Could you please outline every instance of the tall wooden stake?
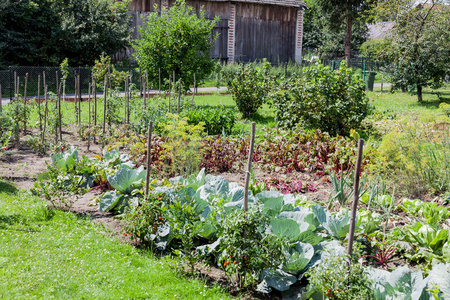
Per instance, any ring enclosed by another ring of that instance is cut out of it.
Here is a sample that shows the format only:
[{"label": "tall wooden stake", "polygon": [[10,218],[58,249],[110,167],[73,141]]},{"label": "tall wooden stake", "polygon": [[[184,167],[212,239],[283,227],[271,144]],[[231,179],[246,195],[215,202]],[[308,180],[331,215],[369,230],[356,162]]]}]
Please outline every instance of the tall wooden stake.
[{"label": "tall wooden stake", "polygon": [[89,152],[90,147],[91,133],[91,82],[89,82],[88,91],[88,142],[87,149]]},{"label": "tall wooden stake", "polygon": [[44,88],[45,100],[44,120],[44,121],[42,133],[42,144],[44,144],[45,140],[45,135],[47,119],[48,105],[48,101],[47,94],[48,88],[45,84]]},{"label": "tall wooden stake", "polygon": [[40,97],[40,78],[41,78],[39,74],[38,77],[38,98],[37,96],[38,102],[38,108],[39,124],[39,131],[42,132],[42,120],[41,111],[41,107],[40,102],[41,104]]},{"label": "tall wooden stake", "polygon": [[75,119],[75,123],[79,124],[78,123],[78,113],[77,102],[78,96],[77,98],[78,87],[77,89],[78,83],[78,77],[76,71],[74,71],[74,105]]},{"label": "tall wooden stake", "polygon": [[143,108],[145,112],[146,109],[146,102],[147,90],[145,77],[142,79],[143,83]]},{"label": "tall wooden stake", "polygon": [[80,74],[78,74],[78,80],[77,78],[78,88],[78,97],[79,95],[78,104],[78,125],[81,125],[81,101],[82,101],[80,79]]},{"label": "tall wooden stake", "polygon": [[[21,77],[17,76],[15,82],[15,92],[16,98],[15,96],[16,106],[16,116],[18,117],[20,112],[19,107],[19,94],[20,78]],[[20,144],[20,132],[19,123],[16,124],[15,133],[15,139],[16,147],[19,148]],[[16,72],[15,73],[16,75]]]},{"label": "tall wooden stake", "polygon": [[181,78],[179,81],[178,99],[177,114],[180,114],[181,102]]},{"label": "tall wooden stake", "polygon": [[146,175],[145,190],[145,194],[146,198],[148,196],[149,188],[150,171],[151,157],[151,147],[152,131],[153,123],[154,122],[150,121],[148,126],[148,130],[147,149],[147,170]]},{"label": "tall wooden stake", "polygon": [[192,106],[195,106],[194,97],[195,99],[196,89],[196,76],[194,72],[194,84],[193,93],[192,102]]},{"label": "tall wooden stake", "polygon": [[355,226],[356,215],[359,198],[359,192],[360,176],[361,166],[363,151],[363,146],[364,140],[359,138],[358,143],[358,149],[357,160],[355,168],[354,179],[354,187],[353,185],[354,193],[350,222],[349,239],[347,253],[349,257],[348,259],[349,271],[350,269],[351,258],[352,252],[352,247],[354,238]]},{"label": "tall wooden stake", "polygon": [[61,103],[61,94],[62,84],[60,81],[58,92],[58,121],[59,137],[61,143],[62,141],[62,126]]},{"label": "tall wooden stake", "polygon": [[251,166],[253,157],[253,153],[255,134],[255,122],[251,122],[251,135],[249,153],[247,168],[246,172],[245,183],[244,197],[243,210],[246,212],[248,209],[248,200],[249,186],[250,178]]},{"label": "tall wooden stake", "polygon": [[168,102],[169,114],[171,111],[171,90],[172,92],[171,85],[171,77],[169,74],[169,88],[168,86],[169,94],[169,104]]},{"label": "tall wooden stake", "polygon": [[103,122],[103,134],[107,133],[106,132],[106,114],[107,108],[106,110],[107,100],[106,101],[107,93],[107,75],[105,75],[104,90],[104,105]]},{"label": "tall wooden stake", "polygon": [[0,114],[2,114],[2,94],[1,83],[0,86]]},{"label": "tall wooden stake", "polygon": [[27,105],[27,88],[28,78],[28,74],[27,72],[25,78],[24,95],[24,105],[23,109],[24,115],[24,133],[26,136],[27,124]]},{"label": "tall wooden stake", "polygon": [[125,81],[125,100],[124,117],[124,123],[127,124],[127,115],[128,115],[127,111],[128,95],[128,76]]},{"label": "tall wooden stake", "polygon": [[159,77],[159,85],[158,94],[161,94],[161,70],[159,67],[158,71]]}]

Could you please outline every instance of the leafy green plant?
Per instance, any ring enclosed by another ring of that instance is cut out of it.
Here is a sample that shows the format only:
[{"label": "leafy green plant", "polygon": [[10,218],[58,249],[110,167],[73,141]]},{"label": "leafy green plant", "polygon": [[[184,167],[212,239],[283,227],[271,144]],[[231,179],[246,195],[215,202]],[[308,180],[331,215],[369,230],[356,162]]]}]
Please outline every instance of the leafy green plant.
[{"label": "leafy green plant", "polygon": [[440,224],[446,221],[450,217],[450,213],[447,208],[442,206],[438,206],[436,202],[424,202],[418,199],[412,200],[408,199],[404,199],[398,208],[409,214],[423,218],[425,224],[431,225],[432,227],[439,228]]},{"label": "leafy green plant", "polygon": [[388,174],[396,173],[392,178],[398,186],[399,185],[407,190],[409,194],[416,195],[426,192],[442,193],[450,189],[450,174],[447,167],[450,160],[450,147],[448,130],[435,130],[429,123],[415,122],[414,125],[410,125],[402,126],[397,129],[392,131],[384,136],[380,146],[377,151],[377,164],[379,170]]},{"label": "leafy green plant", "polygon": [[283,263],[285,259],[283,253],[283,240],[272,234],[266,234],[265,232],[270,220],[261,213],[257,211],[251,210],[246,213],[239,210],[227,217],[223,225],[223,232],[219,248],[220,256],[218,260],[219,265],[224,269],[238,288],[248,288],[254,286],[265,269],[275,270],[277,266]]},{"label": "leafy green plant", "polygon": [[268,99],[269,94],[274,87],[276,82],[274,77],[269,75],[270,63],[264,60],[261,67],[256,66],[253,64],[248,64],[240,66],[238,73],[233,78],[229,78],[228,83],[228,89],[232,95],[238,109],[242,114],[244,118],[248,118],[258,110]]},{"label": "leafy green plant", "polygon": [[169,113],[166,116],[168,120],[165,129],[165,134],[167,138],[167,142],[162,145],[163,149],[161,159],[166,159],[170,161],[170,165],[166,166],[166,172],[172,174],[185,175],[195,173],[198,169],[202,158],[200,149],[201,145],[201,136],[204,130],[202,123],[195,125],[189,125],[186,119],[180,117]]},{"label": "leafy green plant", "polygon": [[383,267],[387,267],[388,263],[392,261],[393,257],[397,249],[393,246],[388,246],[386,241],[384,238],[381,242],[375,237],[371,237],[364,235],[367,240],[368,240],[368,244],[367,244],[370,249],[372,254],[362,256],[362,258],[370,258],[376,260],[370,263],[379,265]]},{"label": "leafy green plant", "polygon": [[309,283],[310,294],[317,292],[321,293],[325,299],[380,299],[374,297],[370,281],[363,268],[359,263],[351,263],[349,272],[346,256],[337,257],[333,256],[328,256],[319,265],[307,272],[306,276],[308,277]]},{"label": "leafy green plant", "polygon": [[47,163],[47,167],[49,171],[47,174],[47,181],[42,180],[36,181],[32,189],[32,193],[47,200],[53,207],[63,210],[68,210],[73,206],[74,202],[78,199],[78,195],[84,193],[85,190],[82,185],[84,178],[57,166],[56,164]]},{"label": "leafy green plant", "polygon": [[122,164],[123,167],[118,169],[114,175],[107,175],[107,179],[109,183],[115,190],[103,194],[101,198],[99,208],[101,212],[114,210],[122,214],[127,208],[134,210],[138,205],[143,192],[142,189],[144,182],[146,171],[143,166],[136,169],[130,169]]},{"label": "leafy green plant", "polygon": [[368,277],[372,282],[372,287],[375,299],[387,299],[388,297],[392,299],[430,299],[430,294],[426,289],[430,278],[423,278],[423,275],[421,271],[414,272],[406,266],[402,266],[391,273],[380,269],[368,269],[366,272]]},{"label": "leafy green plant", "polygon": [[143,198],[139,206],[134,210],[129,211],[126,215],[125,220],[124,235],[129,234],[133,240],[140,240],[144,244],[151,247],[153,244],[152,234],[154,236],[157,232],[160,226],[164,226],[165,220],[162,215],[163,195],[154,195],[153,194]]},{"label": "leafy green plant", "polygon": [[297,78],[289,83],[286,91],[279,91],[275,93],[273,101],[276,112],[276,120],[279,126],[289,128],[293,128],[299,123],[311,129],[319,129],[330,133],[330,135],[349,135],[351,129],[357,130],[361,130],[364,118],[372,113],[372,108],[365,93],[365,86],[361,79],[357,76],[352,74],[352,70],[345,67],[345,62],[343,62],[338,70],[333,71],[328,67],[318,64],[303,69],[302,76]]},{"label": "leafy green plant", "polygon": [[208,135],[231,134],[233,127],[236,122],[236,115],[234,110],[230,108],[224,107],[198,107],[188,110],[183,110],[180,116],[187,117],[188,123],[192,125],[196,125],[200,123],[200,122],[204,123],[205,129]]}]

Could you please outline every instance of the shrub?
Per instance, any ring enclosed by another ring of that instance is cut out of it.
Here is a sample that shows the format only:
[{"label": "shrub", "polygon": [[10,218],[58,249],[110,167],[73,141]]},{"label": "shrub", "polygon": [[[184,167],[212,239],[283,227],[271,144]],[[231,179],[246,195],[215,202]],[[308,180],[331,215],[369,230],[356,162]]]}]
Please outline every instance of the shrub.
[{"label": "shrub", "polygon": [[202,122],[205,124],[205,128],[209,136],[210,135],[215,135],[224,133],[231,134],[234,125],[236,121],[236,115],[233,109],[224,107],[202,107],[190,110],[186,110],[181,113],[182,117],[188,117],[188,123],[192,125],[196,125]]},{"label": "shrub", "polygon": [[258,110],[266,100],[269,94],[272,90],[275,84],[275,78],[269,75],[270,63],[264,60],[260,67],[253,64],[242,65],[236,75],[232,78],[228,79],[228,88],[232,95],[233,99],[236,103],[238,110],[242,113],[244,118],[247,118]]},{"label": "shrub", "polygon": [[351,129],[357,130],[362,128],[362,120],[371,113],[373,108],[369,103],[365,91],[365,86],[361,79],[356,75],[352,75],[352,70],[341,63],[340,69],[333,71],[331,69],[320,64],[303,69],[303,76],[292,80],[288,85],[288,91],[279,91],[275,93],[273,101],[276,112],[276,120],[279,126],[288,128],[292,128],[301,123],[308,128],[313,129],[320,129],[328,132],[332,135],[349,135]]}]

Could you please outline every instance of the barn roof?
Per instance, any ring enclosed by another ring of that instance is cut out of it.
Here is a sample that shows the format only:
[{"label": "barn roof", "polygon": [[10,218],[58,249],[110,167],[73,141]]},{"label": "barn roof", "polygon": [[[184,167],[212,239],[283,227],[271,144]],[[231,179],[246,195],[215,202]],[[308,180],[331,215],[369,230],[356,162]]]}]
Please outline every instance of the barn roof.
[{"label": "barn roof", "polygon": [[[231,0],[233,2],[248,3],[252,3],[267,4],[280,6],[297,7],[301,7],[305,8],[307,7],[305,3],[303,1],[299,0]],[[209,1],[224,2],[228,2],[229,0],[206,0]]]}]

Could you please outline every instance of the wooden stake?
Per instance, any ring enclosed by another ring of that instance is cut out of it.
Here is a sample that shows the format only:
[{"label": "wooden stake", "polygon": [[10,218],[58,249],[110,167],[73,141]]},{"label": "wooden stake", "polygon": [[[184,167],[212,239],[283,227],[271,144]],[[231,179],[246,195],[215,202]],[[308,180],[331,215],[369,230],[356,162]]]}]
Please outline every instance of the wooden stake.
[{"label": "wooden stake", "polygon": [[[127,124],[131,123],[130,122],[130,114],[129,105],[131,97],[131,91],[129,89],[129,84],[128,86],[128,90],[129,90],[127,102]],[[130,73],[130,83],[132,83],[132,70]]]},{"label": "wooden stake", "polygon": [[40,75],[38,75],[38,108],[39,124],[39,131],[42,132],[42,123],[41,108],[40,101],[41,103],[40,98]]},{"label": "wooden stake", "polygon": [[78,81],[77,83],[78,77],[75,70],[74,73],[74,105],[75,119],[75,123],[79,124],[78,123],[78,119],[77,104],[77,94],[78,88],[77,90]]},{"label": "wooden stake", "polygon": [[347,253],[349,257],[348,261],[349,271],[350,269],[351,258],[352,252],[352,246],[354,238],[355,226],[356,215],[359,198],[359,194],[360,174],[361,166],[363,151],[363,146],[364,140],[359,138],[358,143],[358,149],[357,160],[355,168],[354,179],[354,184],[353,188],[354,190],[354,194],[351,215],[350,222],[349,239]]},{"label": "wooden stake", "polygon": [[[19,114],[19,92],[20,78],[18,75],[17,78],[15,82],[16,86],[15,86],[16,104],[16,115],[18,118]],[[16,126],[15,131],[16,147],[19,148],[20,144],[20,132],[19,123],[17,123]]]},{"label": "wooden stake", "polygon": [[159,76],[159,85],[158,94],[161,94],[161,69],[159,68],[158,70],[159,74],[158,72]]},{"label": "wooden stake", "polygon": [[128,76],[125,81],[125,100],[124,117],[124,123],[127,124],[127,110],[128,94]]},{"label": "wooden stake", "polygon": [[194,98],[196,93],[196,77],[194,72],[194,86],[193,93],[192,102],[192,106],[195,106]]},{"label": "wooden stake", "polygon": [[149,187],[150,172],[151,154],[151,147],[152,131],[153,123],[154,122],[150,121],[148,127],[148,131],[147,150],[147,170],[146,174],[145,191],[145,196],[148,197]]},{"label": "wooden stake", "polygon": [[87,149],[89,152],[90,147],[91,131],[91,82],[89,82],[88,91],[88,142]]},{"label": "wooden stake", "polygon": [[44,88],[45,100],[44,120],[44,122],[42,134],[42,144],[44,144],[45,140],[45,134],[47,118],[48,108],[48,101],[47,94],[48,88],[45,84]]},{"label": "wooden stake", "polygon": [[77,78],[78,88],[78,119],[78,125],[81,125],[81,101],[82,101],[80,79],[80,74],[78,74],[78,80]]},{"label": "wooden stake", "polygon": [[0,86],[0,114],[2,114],[2,94],[1,83]]},{"label": "wooden stake", "polygon": [[[60,81],[58,92],[58,121],[59,137],[61,143],[62,141],[62,126],[61,103],[61,94],[62,84]],[[58,133],[58,130],[57,131]]]},{"label": "wooden stake", "polygon": [[245,213],[248,209],[248,202],[249,184],[250,178],[251,166],[253,157],[253,153],[255,134],[255,122],[251,122],[251,135],[249,153],[247,168],[246,172],[245,183],[244,198],[243,209]]},{"label": "wooden stake", "polygon": [[179,83],[178,99],[177,115],[178,114],[180,114],[181,102],[181,80],[180,78]]},{"label": "wooden stake", "polygon": [[107,133],[106,132],[106,107],[107,103],[106,99],[107,95],[107,75],[105,75],[104,90],[104,105],[103,122],[103,134]]},{"label": "wooden stake", "polygon": [[171,90],[172,92],[171,83],[171,77],[169,74],[169,88],[168,86],[169,90],[168,88],[169,94],[169,104],[168,102],[169,110],[169,114],[171,111]]},{"label": "wooden stake", "polygon": [[26,136],[27,122],[27,116],[26,111],[27,113],[27,106],[26,108],[27,102],[27,86],[28,78],[28,74],[27,72],[25,78],[24,95],[24,105],[23,109],[24,115],[24,133]]},{"label": "wooden stake", "polygon": [[146,93],[147,95],[146,82],[145,77],[142,79],[143,83],[143,108],[145,112],[146,109]]}]

